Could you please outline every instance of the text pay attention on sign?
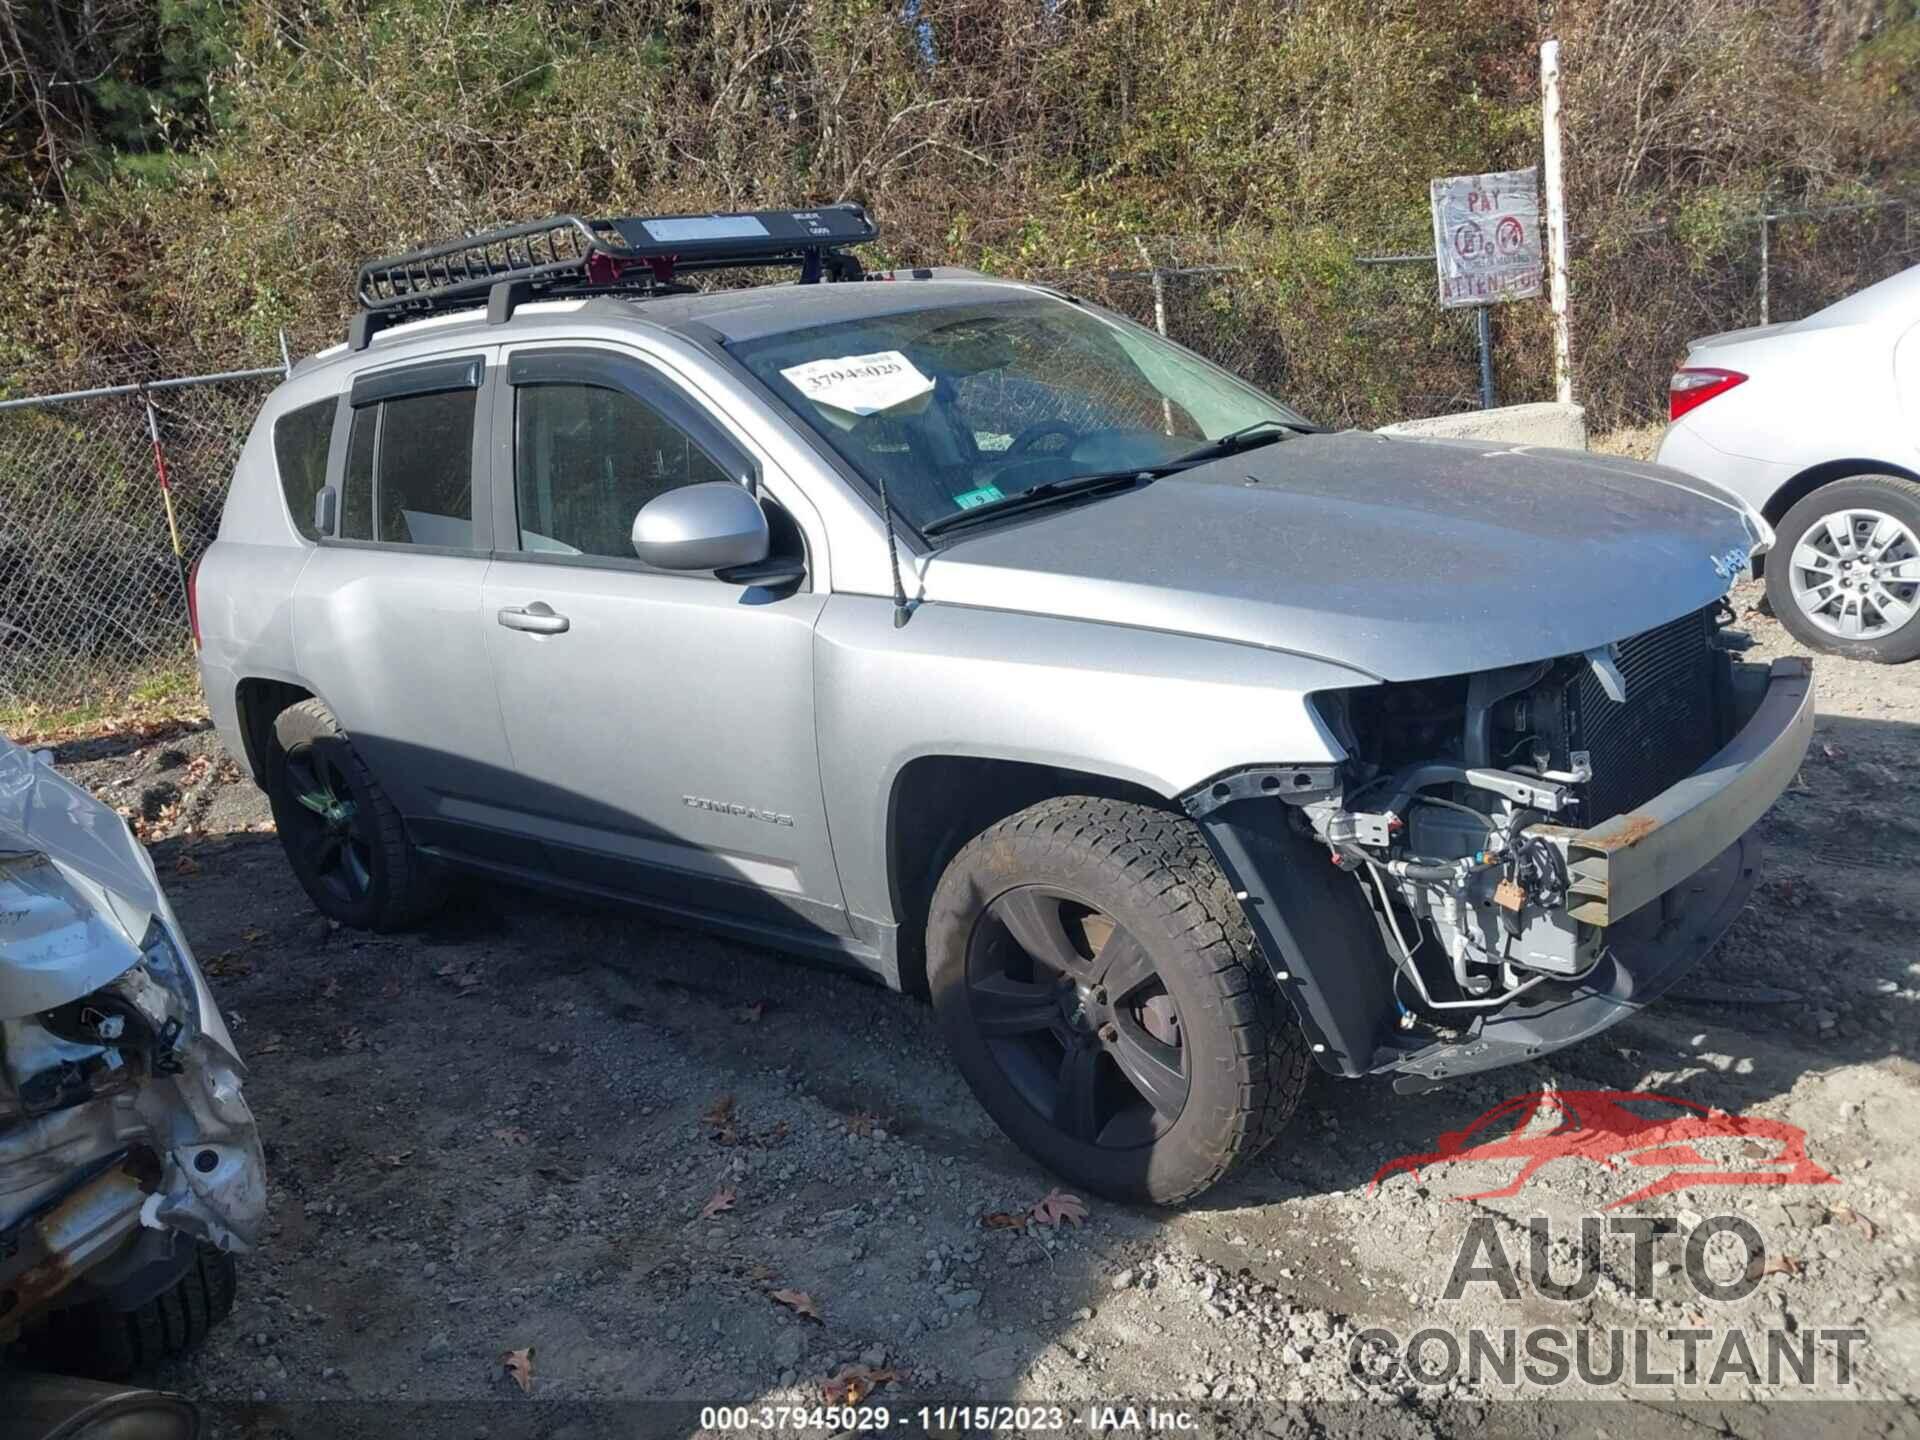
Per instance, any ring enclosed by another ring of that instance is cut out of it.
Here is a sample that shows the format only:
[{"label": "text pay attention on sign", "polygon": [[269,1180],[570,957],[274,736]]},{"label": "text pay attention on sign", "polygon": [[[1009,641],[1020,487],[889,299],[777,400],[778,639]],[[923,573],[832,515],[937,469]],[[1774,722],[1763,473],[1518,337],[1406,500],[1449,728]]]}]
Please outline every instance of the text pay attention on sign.
[{"label": "text pay attention on sign", "polygon": [[1430,185],[1440,304],[1444,307],[1474,306],[1537,296],[1541,291],[1542,259],[1536,167],[1524,170],[1434,179]]}]

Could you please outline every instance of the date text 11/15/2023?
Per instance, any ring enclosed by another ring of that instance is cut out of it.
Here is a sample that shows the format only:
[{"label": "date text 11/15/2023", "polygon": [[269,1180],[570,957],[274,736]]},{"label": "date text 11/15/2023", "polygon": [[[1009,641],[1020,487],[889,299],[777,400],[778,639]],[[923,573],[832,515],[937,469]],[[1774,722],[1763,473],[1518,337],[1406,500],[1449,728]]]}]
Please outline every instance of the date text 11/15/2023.
[{"label": "date text 11/15/2023", "polygon": [[895,1430],[940,1433],[955,1431],[1065,1432],[1069,1430],[1156,1433],[1194,1432],[1199,1427],[1196,1417],[1185,1409],[1154,1405],[1094,1403],[1077,1408],[1043,1405],[942,1404],[900,1409],[876,1404],[806,1405],[743,1405],[702,1407],[699,1429],[706,1432],[735,1433],[825,1429],[846,1432],[884,1433]]}]

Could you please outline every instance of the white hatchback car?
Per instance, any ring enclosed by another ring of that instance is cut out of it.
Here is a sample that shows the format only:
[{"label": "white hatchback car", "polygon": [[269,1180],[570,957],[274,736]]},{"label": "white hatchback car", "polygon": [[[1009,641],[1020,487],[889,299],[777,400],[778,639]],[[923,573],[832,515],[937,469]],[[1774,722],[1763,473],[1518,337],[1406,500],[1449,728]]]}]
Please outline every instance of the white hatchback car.
[{"label": "white hatchback car", "polygon": [[1804,319],[1696,339],[1670,385],[1670,420],[1656,459],[1730,489],[1762,512],[1778,534],[1762,568],[1771,609],[1801,642],[1816,650],[1888,664],[1920,658],[1920,381],[1920,270],[1917,265]]}]

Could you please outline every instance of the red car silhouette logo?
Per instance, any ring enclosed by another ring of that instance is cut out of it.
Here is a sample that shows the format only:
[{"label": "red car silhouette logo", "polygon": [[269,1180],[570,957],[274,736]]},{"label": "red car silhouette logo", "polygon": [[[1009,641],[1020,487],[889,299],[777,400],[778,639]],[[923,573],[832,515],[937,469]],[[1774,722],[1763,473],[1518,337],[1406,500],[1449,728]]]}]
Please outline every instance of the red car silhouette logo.
[{"label": "red car silhouette logo", "polygon": [[1664,1175],[1601,1208],[1612,1209],[1683,1190],[1712,1185],[1818,1185],[1836,1183],[1836,1178],[1808,1157],[1804,1129],[1781,1121],[1735,1115],[1675,1097],[1632,1091],[1575,1090],[1534,1092],[1511,1098],[1485,1112],[1463,1130],[1442,1133],[1433,1152],[1400,1156],[1375,1172],[1373,1188],[1395,1173],[1408,1172],[1418,1178],[1423,1169],[1449,1163],[1521,1160],[1519,1172],[1504,1186],[1455,1199],[1478,1200],[1513,1197],[1546,1163],[1567,1158],[1583,1158],[1613,1172],[1630,1174],[1632,1167],[1666,1170]]}]

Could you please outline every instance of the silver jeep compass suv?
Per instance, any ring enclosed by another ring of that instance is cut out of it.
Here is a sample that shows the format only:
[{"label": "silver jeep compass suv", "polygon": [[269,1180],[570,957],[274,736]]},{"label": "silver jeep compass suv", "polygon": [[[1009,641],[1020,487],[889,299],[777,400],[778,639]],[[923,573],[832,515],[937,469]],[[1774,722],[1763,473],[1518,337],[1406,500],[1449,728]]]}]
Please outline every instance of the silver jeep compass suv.
[{"label": "silver jeep compass suv", "polygon": [[[1285,406],[1157,335],[1061,292],[950,270],[864,275],[847,248],[875,234],[857,207],[522,225],[368,263],[348,344],[301,363],[263,408],[197,580],[204,688],[223,735],[268,792],[292,866],[320,909],[348,925],[395,928],[427,913],[454,868],[638,902],[770,945],[834,956],[899,988],[928,990],[958,1067],[1010,1137],[1074,1184],[1109,1196],[1176,1202],[1210,1185],[1282,1127],[1314,1066],[1419,1088],[1566,1047],[1650,1002],[1710,948],[1754,883],[1753,825],[1795,774],[1814,720],[1806,663],[1737,664],[1722,597],[1771,532],[1742,502],[1674,471],[1570,452],[1322,431]],[[720,267],[790,265],[797,283],[697,292],[685,279]]]}]

